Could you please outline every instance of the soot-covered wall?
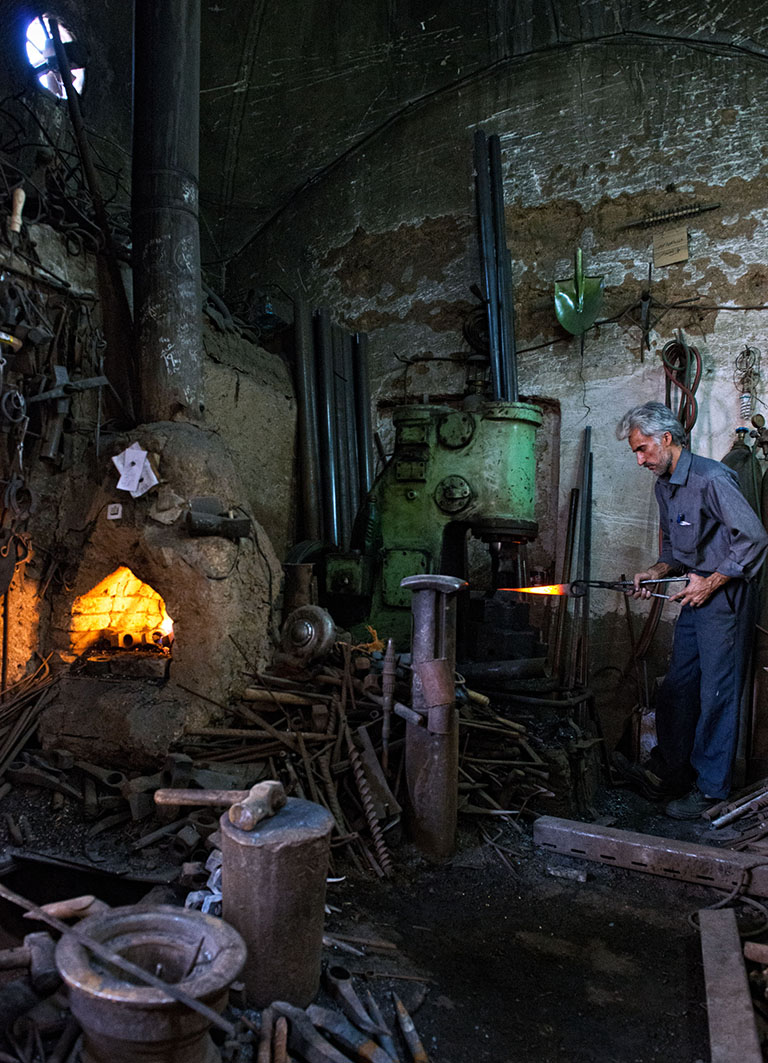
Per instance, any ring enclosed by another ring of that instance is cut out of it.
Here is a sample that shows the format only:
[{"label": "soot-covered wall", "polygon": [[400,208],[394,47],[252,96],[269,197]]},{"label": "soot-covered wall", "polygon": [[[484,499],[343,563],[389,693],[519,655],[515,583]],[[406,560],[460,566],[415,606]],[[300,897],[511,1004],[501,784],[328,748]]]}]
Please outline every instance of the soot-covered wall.
[{"label": "soot-covered wall", "polygon": [[[513,263],[521,393],[560,405],[560,437],[542,438],[542,446],[559,446],[555,524],[561,553],[570,490],[578,481],[583,429],[591,425],[594,457],[593,575],[610,579],[644,566],[655,557],[657,527],[651,475],[637,469],[626,444],[615,439],[615,420],[633,403],[665,397],[665,377],[659,353],[679,328],[700,351],[703,367],[692,446],[708,456],[723,457],[741,420],[735,364],[745,345],[763,349],[768,249],[764,192],[768,161],[762,117],[768,104],[766,19],[760,4],[725,5],[716,12],[688,3],[504,5],[506,21],[499,21],[500,4],[478,5],[474,29],[459,32],[460,19],[452,4],[424,21],[423,56],[442,50],[446,84],[437,84],[440,67],[424,59],[424,92],[409,83],[399,109],[363,135],[349,134],[344,157],[286,200],[231,269],[232,280],[267,278],[307,289],[315,304],[328,304],[345,327],[369,331],[377,408],[383,420],[393,402],[462,393],[467,349],[460,325],[475,302],[469,286],[480,281],[472,154],[473,133],[478,128],[501,135],[508,243]],[[574,249],[583,248],[588,273],[606,278],[601,322],[579,341],[559,328],[553,310],[553,283],[572,275]],[[613,595],[593,596],[594,667],[623,666],[627,649],[623,603]],[[375,63],[367,86],[361,73],[367,55],[361,46],[355,63],[336,67],[341,95],[354,83],[372,110],[381,110],[382,88]],[[681,225],[688,230],[688,261],[653,269],[653,236]],[[695,203],[719,206],[665,226],[627,228],[628,222]],[[649,349],[643,349],[640,302],[650,283]],[[654,667],[662,671],[669,628],[663,623]],[[757,376],[755,413],[764,407],[765,387]],[[286,63],[270,72],[291,81]]]}]

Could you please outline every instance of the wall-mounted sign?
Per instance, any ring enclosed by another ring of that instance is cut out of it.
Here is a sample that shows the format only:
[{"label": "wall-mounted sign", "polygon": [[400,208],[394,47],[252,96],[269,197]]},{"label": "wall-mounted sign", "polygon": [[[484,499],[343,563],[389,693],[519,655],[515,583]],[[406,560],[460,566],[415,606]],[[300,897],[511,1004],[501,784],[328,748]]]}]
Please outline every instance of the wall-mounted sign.
[{"label": "wall-mounted sign", "polygon": [[655,269],[688,260],[688,235],[686,226],[655,233],[653,240],[653,259]]}]

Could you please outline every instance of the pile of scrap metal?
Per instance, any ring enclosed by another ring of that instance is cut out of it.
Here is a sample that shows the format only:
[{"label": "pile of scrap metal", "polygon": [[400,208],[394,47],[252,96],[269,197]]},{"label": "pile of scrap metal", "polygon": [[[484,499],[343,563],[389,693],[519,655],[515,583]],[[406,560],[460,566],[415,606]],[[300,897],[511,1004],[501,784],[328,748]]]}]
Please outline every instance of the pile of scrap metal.
[{"label": "pile of scrap metal", "polygon": [[[303,1009],[279,1000],[262,1011],[258,1045],[257,1063],[288,1063],[287,1048],[305,1063],[349,1063],[354,1060],[370,1063],[399,1063],[401,1057],[392,1026],[385,1019],[378,1003],[368,989],[365,1004],[355,990],[349,972],[342,967],[329,967],[324,974],[325,988],[339,1006],[340,1011],[314,1003]],[[429,1063],[427,1053],[409,1012],[396,993],[391,993],[395,1016],[404,1047],[413,1063]]]},{"label": "pile of scrap metal", "polygon": [[738,850],[762,853],[768,853],[768,779],[763,779],[743,791],[732,800],[724,800],[706,811],[703,817],[711,822],[712,828],[717,829],[728,827],[738,832],[737,839],[730,839],[724,843],[728,847]]},{"label": "pile of scrap metal", "polygon": [[[191,1061],[218,1059],[223,1063],[355,1063],[400,1063],[400,1059],[428,1063],[428,1055],[411,1016],[401,999],[392,991],[390,1020],[369,988],[364,1003],[354,987],[351,973],[341,966],[329,966],[323,971],[324,1005],[314,1002],[303,1008],[282,1000],[261,1009],[248,1008],[240,982],[234,981],[245,954],[237,934],[220,921],[205,916],[176,914],[171,906],[131,906],[115,909],[89,894],[40,907],[0,885],[1,898],[27,910],[28,916],[48,925],[49,930],[28,933],[20,946],[0,950],[0,970],[14,976],[0,987],[0,1059],[5,1063],[63,1063],[83,1058],[127,1060],[136,1049],[143,1050],[147,1058],[159,1061],[177,1058],[179,1028],[185,1033]],[[131,934],[141,936],[145,949],[176,933],[181,950],[187,947],[181,920],[190,920],[193,932],[202,933],[191,963],[200,967],[197,979],[221,981],[213,1008],[201,1000],[202,987],[190,993],[193,982],[168,983],[160,967],[153,973],[122,955]],[[207,949],[211,942],[234,954],[225,970],[213,975]],[[150,988],[161,991],[172,1010],[172,1036],[167,1036],[160,1007],[162,995],[146,996]],[[103,983],[103,972],[93,981],[82,965],[109,965],[109,990]],[[123,951],[114,951],[103,931],[105,926],[119,927]],[[218,1049],[206,1037],[210,1025],[217,1027]],[[115,1055],[92,1055],[106,1048]],[[84,959],[84,948],[94,959]],[[93,1005],[98,999],[103,1015]]]},{"label": "pile of scrap metal", "polygon": [[[250,764],[255,778],[281,779],[288,793],[326,806],[335,818],[334,852],[343,846],[358,869],[369,867],[379,876],[391,875],[393,868],[388,842],[400,820],[404,769],[403,760],[405,726],[416,717],[408,704],[410,683],[409,658],[337,644],[338,664],[326,664],[313,674],[291,678],[259,673],[230,710],[239,726],[208,727],[186,735],[179,749],[193,758],[204,757],[211,768]],[[460,685],[457,689],[460,742],[459,765],[459,811],[466,814],[517,817],[528,809],[534,798],[553,798],[548,770],[524,724],[495,712],[489,699]]]},{"label": "pile of scrap metal", "polygon": [[[332,851],[336,862],[345,856],[356,870],[384,877],[394,874],[390,843],[398,837],[405,787],[405,725],[417,717],[410,703],[410,659],[339,643],[329,661],[310,676],[254,675],[241,700],[232,703],[221,724],[187,733],[156,773],[133,776],[76,758],[65,749],[37,750],[29,747],[40,713],[56,686],[46,667],[16,686],[0,708],[0,796],[16,790],[4,803],[2,825],[13,857],[72,865],[93,865],[142,881],[166,883],[180,876],[188,889],[203,888],[215,868],[207,868],[220,815],[206,798],[206,792],[245,790],[267,778],[281,781],[288,795],[309,800],[331,811],[334,821]],[[555,797],[539,741],[520,721],[498,713],[487,698],[460,685],[456,689],[459,722],[458,811],[468,817],[493,816],[512,823],[529,812],[533,801]],[[158,807],[153,795],[163,788],[191,788],[196,802]],[[51,815],[81,823],[82,833],[51,829]],[[51,801],[30,800],[33,789],[48,791]]]}]

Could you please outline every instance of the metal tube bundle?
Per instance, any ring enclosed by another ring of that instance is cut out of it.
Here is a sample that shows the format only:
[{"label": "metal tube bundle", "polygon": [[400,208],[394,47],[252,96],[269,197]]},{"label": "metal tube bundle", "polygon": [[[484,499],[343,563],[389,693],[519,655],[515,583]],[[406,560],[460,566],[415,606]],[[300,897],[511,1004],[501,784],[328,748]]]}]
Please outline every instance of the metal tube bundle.
[{"label": "metal tube bundle", "polygon": [[[348,549],[357,512],[373,481],[373,438],[370,409],[370,388],[368,378],[367,335],[358,333],[353,337],[331,322],[329,308],[319,308],[314,315],[314,359],[305,349],[299,370],[301,383],[301,366],[311,365],[316,375],[314,381],[304,380],[299,401],[312,409],[303,413],[302,423],[316,426],[317,461],[313,463],[304,458],[303,467],[319,469],[320,493],[319,508],[322,513],[322,540],[342,550]],[[315,445],[307,432],[307,446]],[[298,339],[306,339],[302,332],[297,332]]]},{"label": "metal tube bundle", "polygon": [[496,134],[487,139],[483,130],[476,130],[474,142],[477,198],[480,234],[481,258],[488,313],[489,351],[493,399],[518,402],[518,391],[510,260],[506,240],[500,146],[500,140]]}]

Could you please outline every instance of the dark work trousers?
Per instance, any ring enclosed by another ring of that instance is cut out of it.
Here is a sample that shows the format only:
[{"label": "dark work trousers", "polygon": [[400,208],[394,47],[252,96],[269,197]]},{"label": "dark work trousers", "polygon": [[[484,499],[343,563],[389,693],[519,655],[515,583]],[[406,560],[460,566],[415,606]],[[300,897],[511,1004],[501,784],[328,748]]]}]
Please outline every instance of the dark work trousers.
[{"label": "dark work trousers", "polygon": [[656,704],[656,726],[658,746],[652,754],[655,770],[667,780],[677,782],[696,781],[699,789],[708,796],[722,799],[729,794],[739,726],[739,706],[756,618],[757,584],[735,579],[723,585],[701,608],[683,606],[675,629],[672,656],[668,672],[660,688]]}]

